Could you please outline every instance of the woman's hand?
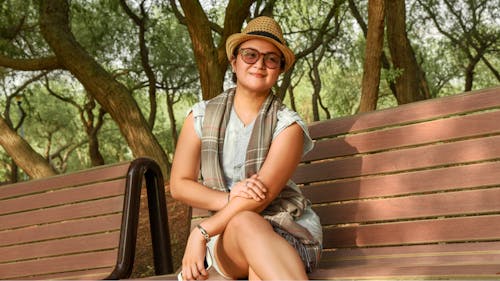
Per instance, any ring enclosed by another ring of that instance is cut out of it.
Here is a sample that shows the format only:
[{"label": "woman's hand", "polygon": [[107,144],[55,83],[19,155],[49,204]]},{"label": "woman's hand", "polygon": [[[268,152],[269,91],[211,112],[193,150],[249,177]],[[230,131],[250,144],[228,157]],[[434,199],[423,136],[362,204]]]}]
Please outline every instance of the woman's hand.
[{"label": "woman's hand", "polygon": [[196,227],[191,233],[188,239],[184,255],[182,262],[182,274],[183,280],[204,280],[208,278],[208,273],[204,266],[204,261],[206,253],[206,242],[200,231]]},{"label": "woman's hand", "polygon": [[258,179],[258,175],[256,174],[251,176],[251,177],[241,181],[236,184],[232,186],[229,197],[229,201],[230,200],[236,197],[240,197],[248,199],[253,199],[258,202],[266,198],[267,189],[265,185]]}]

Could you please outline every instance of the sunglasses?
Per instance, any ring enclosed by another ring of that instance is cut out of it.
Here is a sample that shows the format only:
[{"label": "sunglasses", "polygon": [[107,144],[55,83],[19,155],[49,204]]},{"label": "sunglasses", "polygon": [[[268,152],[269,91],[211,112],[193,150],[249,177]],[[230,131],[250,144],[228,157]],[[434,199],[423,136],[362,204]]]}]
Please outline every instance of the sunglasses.
[{"label": "sunglasses", "polygon": [[[204,266],[207,271],[211,268],[213,263],[212,256],[210,249],[210,248],[207,247],[206,250],[207,251],[206,254],[204,262]],[[183,281],[182,271],[178,273],[177,278],[178,281]]]},{"label": "sunglasses", "polygon": [[248,64],[253,64],[260,60],[261,56],[263,56],[263,61],[265,66],[270,69],[275,69],[282,66],[282,57],[277,54],[272,52],[268,53],[262,53],[254,49],[250,48],[243,48],[238,51],[243,61]]}]

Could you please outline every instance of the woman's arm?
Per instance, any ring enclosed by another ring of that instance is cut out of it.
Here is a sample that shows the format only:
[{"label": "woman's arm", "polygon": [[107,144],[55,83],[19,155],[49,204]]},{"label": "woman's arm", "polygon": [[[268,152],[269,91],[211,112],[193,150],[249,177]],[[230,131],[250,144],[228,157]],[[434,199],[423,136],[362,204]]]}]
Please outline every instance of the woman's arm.
[{"label": "woman's arm", "polygon": [[200,164],[201,145],[201,141],[194,129],[194,118],[191,112],[185,121],[179,136],[172,165],[170,180],[170,189],[173,198],[181,201],[193,207],[210,210],[217,211],[224,207],[228,201],[227,193],[211,189],[204,186],[198,182],[198,176]]},{"label": "woman's arm", "polygon": [[302,129],[298,124],[294,123],[279,134],[272,143],[265,161],[258,174],[257,178],[267,189],[266,199],[258,201],[240,197],[236,197],[229,202],[224,208],[211,217],[203,221],[202,225],[211,236],[222,233],[225,228],[227,223],[233,216],[242,211],[247,210],[251,210],[259,212],[265,209],[279,194],[291,177],[301,159],[303,148],[303,133]]}]

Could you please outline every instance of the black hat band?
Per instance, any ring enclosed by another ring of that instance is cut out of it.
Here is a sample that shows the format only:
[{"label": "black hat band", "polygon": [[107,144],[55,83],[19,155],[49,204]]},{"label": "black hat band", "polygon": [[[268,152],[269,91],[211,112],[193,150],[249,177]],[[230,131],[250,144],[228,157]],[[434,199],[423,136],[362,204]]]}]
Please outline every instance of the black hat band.
[{"label": "black hat band", "polygon": [[283,45],[284,43],[276,36],[268,32],[262,31],[253,31],[248,33],[247,34],[253,35],[257,35],[267,37],[272,39]]}]

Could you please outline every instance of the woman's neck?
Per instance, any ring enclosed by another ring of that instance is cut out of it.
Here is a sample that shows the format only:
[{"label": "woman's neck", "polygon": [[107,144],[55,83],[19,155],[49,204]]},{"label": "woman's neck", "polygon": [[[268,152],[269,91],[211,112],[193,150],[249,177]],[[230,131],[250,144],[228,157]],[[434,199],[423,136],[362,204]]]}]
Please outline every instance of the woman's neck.
[{"label": "woman's neck", "polygon": [[240,119],[245,125],[245,126],[253,122],[259,111],[259,110],[269,94],[270,94],[270,90],[266,92],[258,92],[248,91],[237,86],[234,101],[234,109]]}]

